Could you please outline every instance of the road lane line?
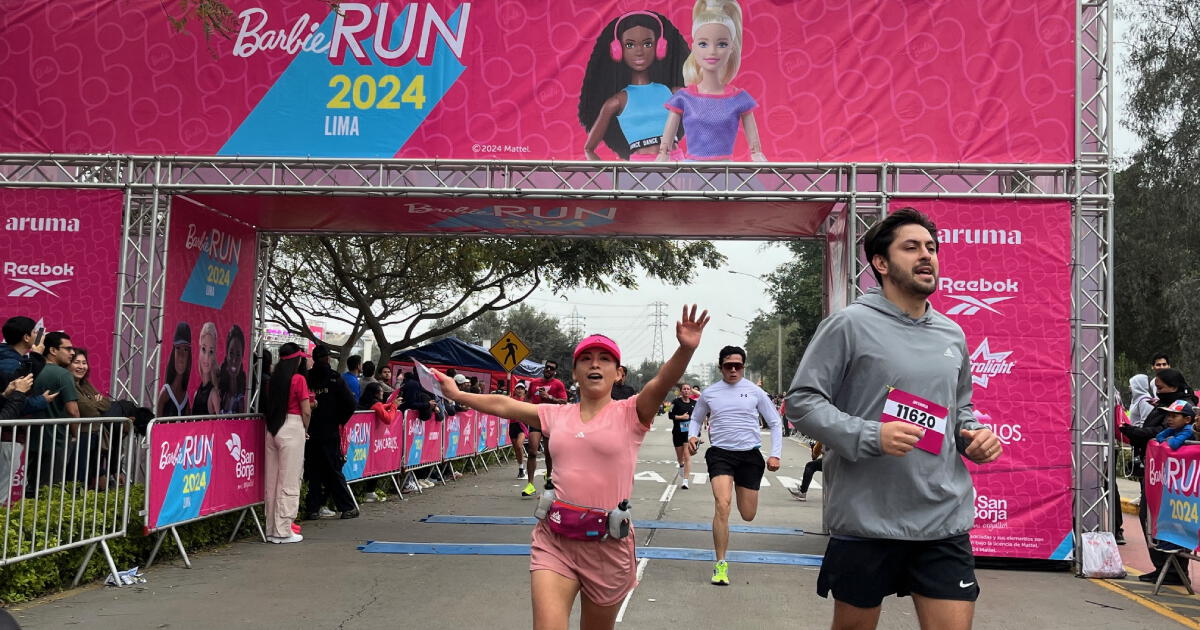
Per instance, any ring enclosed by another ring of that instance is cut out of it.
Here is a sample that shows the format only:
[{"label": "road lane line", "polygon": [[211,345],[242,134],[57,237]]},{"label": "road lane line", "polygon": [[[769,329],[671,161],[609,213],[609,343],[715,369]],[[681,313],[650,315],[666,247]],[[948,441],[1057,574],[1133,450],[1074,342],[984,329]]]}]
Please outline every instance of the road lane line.
[{"label": "road lane line", "polygon": [[637,587],[641,582],[645,568],[648,563],[648,558],[641,558],[638,563],[636,574],[636,578],[635,587],[626,596],[619,611],[616,619],[616,623],[622,623],[628,605]]}]

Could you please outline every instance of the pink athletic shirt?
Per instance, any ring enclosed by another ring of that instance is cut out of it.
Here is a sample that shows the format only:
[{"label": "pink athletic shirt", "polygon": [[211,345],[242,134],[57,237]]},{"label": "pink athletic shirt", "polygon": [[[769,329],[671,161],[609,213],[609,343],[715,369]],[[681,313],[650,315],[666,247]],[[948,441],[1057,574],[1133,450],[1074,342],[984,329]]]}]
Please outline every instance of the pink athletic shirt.
[{"label": "pink athletic shirt", "polygon": [[301,405],[304,400],[310,398],[310,394],[305,377],[300,374],[294,374],[291,380],[288,401],[287,414],[301,415],[302,411]]},{"label": "pink athletic shirt", "polygon": [[581,421],[579,404],[558,405],[546,404],[537,407],[544,434],[550,434],[550,448],[554,463],[553,479],[557,497],[568,503],[611,510],[622,500],[631,498],[638,451],[648,430],[638,419],[635,396],[629,399],[611,402],[586,423]]}]

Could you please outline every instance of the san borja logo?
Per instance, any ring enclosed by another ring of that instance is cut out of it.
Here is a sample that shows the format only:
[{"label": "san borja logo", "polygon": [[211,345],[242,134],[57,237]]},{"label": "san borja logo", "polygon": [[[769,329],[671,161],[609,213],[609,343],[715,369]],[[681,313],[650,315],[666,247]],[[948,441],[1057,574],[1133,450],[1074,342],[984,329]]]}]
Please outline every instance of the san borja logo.
[{"label": "san borja logo", "polygon": [[8,293],[8,297],[18,297],[31,298],[43,293],[47,293],[56,297],[61,297],[53,291],[53,287],[69,282],[71,278],[62,276],[75,276],[75,266],[68,264],[52,265],[44,263],[24,264],[10,261],[6,261],[3,266],[3,272],[5,276],[18,285]]},{"label": "san borja logo", "polygon": [[1016,362],[1007,360],[1014,351],[991,351],[989,338],[985,338],[973,352],[970,357],[973,384],[987,388],[992,378],[1000,375],[1011,374]]},{"label": "san borja logo", "polygon": [[225,443],[230,455],[236,463],[235,468],[236,478],[241,479],[249,479],[253,477],[255,472],[255,454],[251,451],[243,449],[241,443],[240,435],[236,433],[232,433],[230,438]]},{"label": "san borja logo", "polygon": [[976,521],[988,524],[998,525],[1008,520],[1008,507],[1006,499],[999,499],[993,498],[983,495],[977,495],[974,502]]},{"label": "san borja logo", "polygon": [[[1004,314],[994,306],[1017,296],[1004,294],[1019,294],[1019,282],[1010,278],[1000,279],[985,279],[961,280],[942,276],[939,280],[939,289],[947,293],[946,297],[958,302],[946,311],[947,315],[973,316],[985,310],[996,314]],[[981,296],[968,294],[968,292],[985,294]]]}]

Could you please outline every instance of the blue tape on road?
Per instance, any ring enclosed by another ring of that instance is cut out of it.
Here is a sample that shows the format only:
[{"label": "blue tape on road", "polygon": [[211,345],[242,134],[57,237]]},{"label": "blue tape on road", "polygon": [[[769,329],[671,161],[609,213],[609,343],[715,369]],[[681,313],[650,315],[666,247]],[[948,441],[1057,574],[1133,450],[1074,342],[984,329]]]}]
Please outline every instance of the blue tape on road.
[{"label": "blue tape on road", "polygon": [[[537,519],[530,517],[451,515],[430,515],[420,520],[427,523],[440,524],[481,524],[533,526]],[[634,520],[634,526],[638,529],[657,529],[703,531],[711,531],[711,523],[679,522],[648,520]],[[787,535],[799,536],[804,534],[804,530],[797,528],[775,527],[762,527],[739,525],[730,525],[730,531],[736,533]]]},{"label": "blue tape on road", "polygon": [[[485,544],[419,543],[372,541],[357,548],[365,553],[456,555],[523,556],[530,554],[530,545],[518,544]],[[736,563],[805,566],[821,566],[822,556],[779,552],[755,551],[729,551],[726,560]],[[677,560],[687,560],[711,562],[715,559],[713,551],[706,549],[655,547],[637,547],[638,558]]]}]

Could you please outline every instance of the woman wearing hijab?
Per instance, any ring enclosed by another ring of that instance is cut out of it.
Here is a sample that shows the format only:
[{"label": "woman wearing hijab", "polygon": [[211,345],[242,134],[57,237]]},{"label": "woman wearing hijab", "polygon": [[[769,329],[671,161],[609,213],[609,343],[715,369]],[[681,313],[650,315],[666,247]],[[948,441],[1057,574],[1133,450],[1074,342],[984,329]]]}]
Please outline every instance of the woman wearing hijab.
[{"label": "woman wearing hijab", "polygon": [[1130,379],[1131,398],[1129,409],[1130,423],[1138,427],[1143,426],[1145,420],[1154,407],[1154,397],[1150,390],[1150,382],[1147,374],[1137,374]]}]

